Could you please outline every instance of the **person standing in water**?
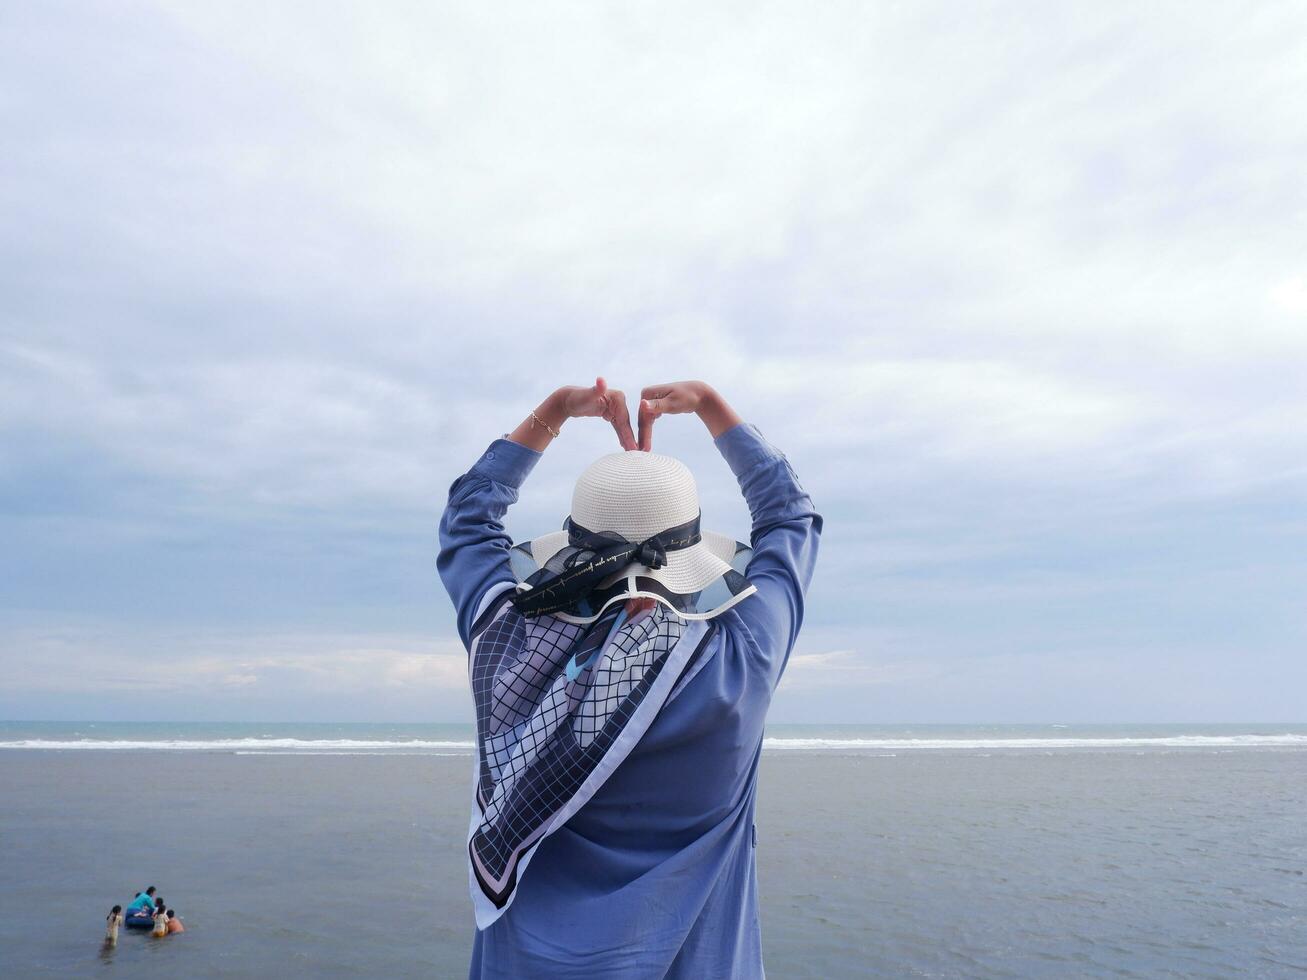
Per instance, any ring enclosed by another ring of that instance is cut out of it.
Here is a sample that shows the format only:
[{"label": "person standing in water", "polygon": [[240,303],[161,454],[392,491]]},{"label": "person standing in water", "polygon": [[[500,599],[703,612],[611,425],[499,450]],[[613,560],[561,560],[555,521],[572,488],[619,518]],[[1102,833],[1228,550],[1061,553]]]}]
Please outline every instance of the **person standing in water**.
[{"label": "person standing in water", "polygon": [[124,921],[122,906],[115,904],[106,918],[106,924],[105,945],[110,946],[116,946],[118,941],[119,930]]},{"label": "person standing in water", "polygon": [[168,909],[166,914],[167,918],[167,930],[169,934],[180,933],[185,931],[184,927],[180,919],[176,915],[174,910]]},{"label": "person standing in water", "polygon": [[156,937],[161,937],[167,934],[168,929],[167,924],[167,919],[163,899],[158,897],[154,911],[153,928],[152,934]]},{"label": "person standing in water", "polygon": [[[590,388],[560,387],[453,483],[440,528],[438,570],[455,608],[458,631],[469,652],[469,673],[477,716],[477,764],[466,854],[477,928],[469,971],[471,978],[762,978],[763,968],[757,897],[755,803],[765,716],[800,629],[823,523],[785,456],[702,381],[657,385],[642,391],[637,441],[624,398],[600,379]],[[622,452],[604,456],[580,474],[564,530],[515,546],[502,521],[530,472],[570,418],[603,417],[615,428]],[[669,414],[697,414],[738,483],[752,515],[751,547],[702,528],[695,478],[681,462],[651,452],[653,422]]]}]

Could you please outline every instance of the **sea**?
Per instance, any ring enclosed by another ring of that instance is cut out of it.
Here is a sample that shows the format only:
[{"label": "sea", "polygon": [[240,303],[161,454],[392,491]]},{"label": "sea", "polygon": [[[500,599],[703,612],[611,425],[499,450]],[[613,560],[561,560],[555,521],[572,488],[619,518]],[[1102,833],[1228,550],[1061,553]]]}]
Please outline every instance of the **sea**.
[{"label": "sea", "polygon": [[[764,742],[757,815],[759,884],[766,969],[771,978],[1307,977],[1307,724],[1161,725],[772,725]],[[463,863],[473,744],[469,725],[435,725],[0,722],[0,977],[464,977],[474,928]],[[104,915],[152,884],[186,924],[186,933],[161,939],[125,932],[114,949],[101,945]]]}]

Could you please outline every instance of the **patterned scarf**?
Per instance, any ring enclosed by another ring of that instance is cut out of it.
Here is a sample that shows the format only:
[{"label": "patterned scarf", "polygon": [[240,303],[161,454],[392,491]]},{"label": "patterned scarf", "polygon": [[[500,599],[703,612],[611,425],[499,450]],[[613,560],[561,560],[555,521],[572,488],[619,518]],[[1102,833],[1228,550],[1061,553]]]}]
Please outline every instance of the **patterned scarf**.
[{"label": "patterned scarf", "polygon": [[648,728],[693,655],[703,649],[713,627],[706,623],[689,623],[661,604],[634,621],[626,622],[622,604],[614,605],[590,626],[569,623],[549,615],[526,616],[512,604],[508,593],[499,595],[479,619],[470,644],[470,672],[477,717],[478,760],[475,797],[468,843],[471,888],[480,929],[492,923],[511,903],[517,885],[539,843],[588,801]]}]

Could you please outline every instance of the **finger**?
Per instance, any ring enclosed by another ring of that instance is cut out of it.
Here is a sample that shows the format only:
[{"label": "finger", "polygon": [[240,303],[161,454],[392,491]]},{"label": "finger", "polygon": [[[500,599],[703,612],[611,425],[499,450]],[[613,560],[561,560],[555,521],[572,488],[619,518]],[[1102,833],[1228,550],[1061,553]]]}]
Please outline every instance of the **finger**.
[{"label": "finger", "polygon": [[602,396],[599,402],[600,414],[605,420],[612,422],[616,420],[620,405],[624,403],[624,394],[616,389],[611,389]]},{"label": "finger", "polygon": [[608,388],[604,377],[597,377],[594,384],[587,394],[586,400],[588,404],[584,414],[591,416],[604,415],[607,407],[607,396]]},{"label": "finger", "polygon": [[639,449],[647,452],[652,450],[652,430],[654,422],[660,413],[648,399],[641,399],[638,416],[639,435],[638,442]]},{"label": "finger", "polygon": [[610,422],[617,418],[617,413],[626,407],[626,396],[616,388],[609,388],[607,393],[600,402],[600,414]]},{"label": "finger", "polygon": [[608,396],[608,408],[603,416],[613,425],[613,429],[617,434],[617,441],[626,452],[635,448],[635,435],[631,429],[631,414],[626,407],[626,396],[619,391],[609,391]]},{"label": "finger", "polygon": [[621,417],[626,411],[625,393],[615,389],[610,389],[604,397],[602,417],[616,427]]},{"label": "finger", "polygon": [[642,389],[641,396],[642,399],[653,399],[665,397],[670,391],[672,386],[667,384],[661,384],[646,387]]},{"label": "finger", "polygon": [[630,415],[625,396],[620,392],[610,391],[608,396],[611,408],[609,419],[617,434],[619,443],[624,451],[631,451],[637,448],[636,438],[632,430]]}]

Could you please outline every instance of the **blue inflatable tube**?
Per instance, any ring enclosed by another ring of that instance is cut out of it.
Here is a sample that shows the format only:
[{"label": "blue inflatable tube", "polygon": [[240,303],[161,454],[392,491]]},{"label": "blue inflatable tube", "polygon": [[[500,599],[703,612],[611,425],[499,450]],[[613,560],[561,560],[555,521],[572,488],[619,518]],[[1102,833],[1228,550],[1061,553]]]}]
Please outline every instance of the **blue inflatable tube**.
[{"label": "blue inflatable tube", "polygon": [[154,924],[153,917],[150,913],[143,910],[130,911],[125,915],[124,922],[125,927],[129,929],[152,929]]}]

